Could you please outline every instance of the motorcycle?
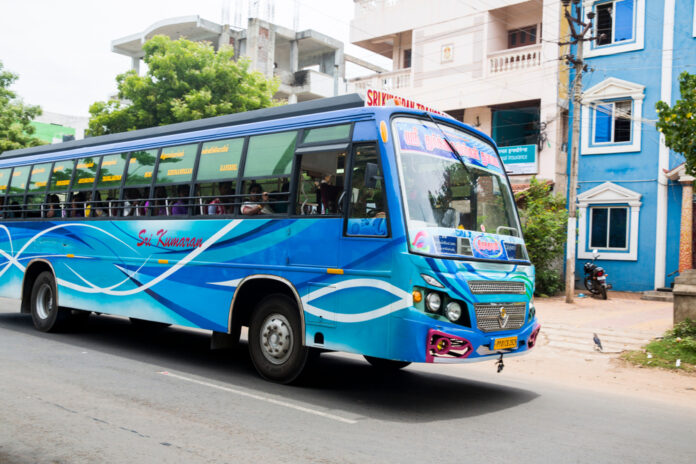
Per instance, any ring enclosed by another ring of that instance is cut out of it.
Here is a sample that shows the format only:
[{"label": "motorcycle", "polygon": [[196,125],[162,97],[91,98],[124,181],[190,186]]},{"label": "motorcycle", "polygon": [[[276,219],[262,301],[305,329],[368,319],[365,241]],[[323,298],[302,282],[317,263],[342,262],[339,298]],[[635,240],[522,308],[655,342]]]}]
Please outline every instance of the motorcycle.
[{"label": "motorcycle", "polygon": [[611,284],[607,284],[606,280],[608,275],[602,267],[596,265],[595,261],[599,256],[598,250],[593,250],[593,257],[592,262],[586,262],[584,265],[584,274],[585,272],[584,282],[585,288],[592,294],[600,297],[605,300],[607,299],[607,289],[612,288]]}]

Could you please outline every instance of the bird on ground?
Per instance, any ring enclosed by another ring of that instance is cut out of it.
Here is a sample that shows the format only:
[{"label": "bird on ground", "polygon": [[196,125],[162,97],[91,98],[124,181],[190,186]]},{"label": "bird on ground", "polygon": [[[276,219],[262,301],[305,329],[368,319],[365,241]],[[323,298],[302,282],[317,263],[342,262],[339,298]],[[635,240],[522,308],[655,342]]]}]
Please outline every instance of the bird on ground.
[{"label": "bird on ground", "polygon": [[593,336],[593,340],[595,344],[595,349],[600,350],[598,351],[603,351],[603,349],[601,341],[596,333],[594,333]]}]

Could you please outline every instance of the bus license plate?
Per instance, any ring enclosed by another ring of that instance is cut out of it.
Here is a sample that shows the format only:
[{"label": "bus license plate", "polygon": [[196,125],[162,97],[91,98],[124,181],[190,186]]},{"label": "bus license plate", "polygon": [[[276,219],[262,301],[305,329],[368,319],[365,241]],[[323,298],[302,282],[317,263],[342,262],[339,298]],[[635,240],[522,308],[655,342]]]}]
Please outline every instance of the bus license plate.
[{"label": "bus license plate", "polygon": [[513,337],[509,337],[496,339],[494,342],[494,350],[509,349],[517,347],[517,336]]}]

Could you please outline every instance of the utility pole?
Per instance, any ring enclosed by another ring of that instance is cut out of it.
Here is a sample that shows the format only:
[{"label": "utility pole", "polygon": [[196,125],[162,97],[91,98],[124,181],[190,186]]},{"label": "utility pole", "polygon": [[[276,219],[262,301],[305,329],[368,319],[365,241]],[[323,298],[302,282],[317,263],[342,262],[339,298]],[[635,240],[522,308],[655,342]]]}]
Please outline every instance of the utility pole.
[{"label": "utility pole", "polygon": [[576,45],[576,55],[569,54],[563,57],[569,65],[573,65],[575,73],[572,92],[573,98],[572,141],[569,187],[569,212],[567,236],[566,275],[565,285],[566,293],[566,303],[573,303],[574,294],[576,247],[577,209],[576,202],[577,192],[580,134],[580,114],[582,106],[582,73],[588,68],[583,59],[583,42],[596,39],[596,37],[584,37],[592,28],[592,21],[595,12],[589,12],[587,16],[589,20],[587,23],[583,22],[580,0],[572,0],[574,16],[570,11],[571,0],[562,0],[562,4],[565,10],[564,14],[570,29],[570,41],[558,45]]}]

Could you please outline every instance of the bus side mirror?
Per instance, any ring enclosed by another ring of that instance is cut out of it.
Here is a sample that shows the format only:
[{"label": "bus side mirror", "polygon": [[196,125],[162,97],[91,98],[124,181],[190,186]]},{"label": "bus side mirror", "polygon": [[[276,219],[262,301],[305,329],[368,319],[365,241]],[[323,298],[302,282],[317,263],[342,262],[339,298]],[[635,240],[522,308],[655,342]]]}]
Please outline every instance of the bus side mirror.
[{"label": "bus side mirror", "polygon": [[377,174],[379,174],[379,168],[377,164],[368,162],[366,165],[364,179],[366,189],[367,188],[374,189],[376,186],[376,181],[383,178]]}]

